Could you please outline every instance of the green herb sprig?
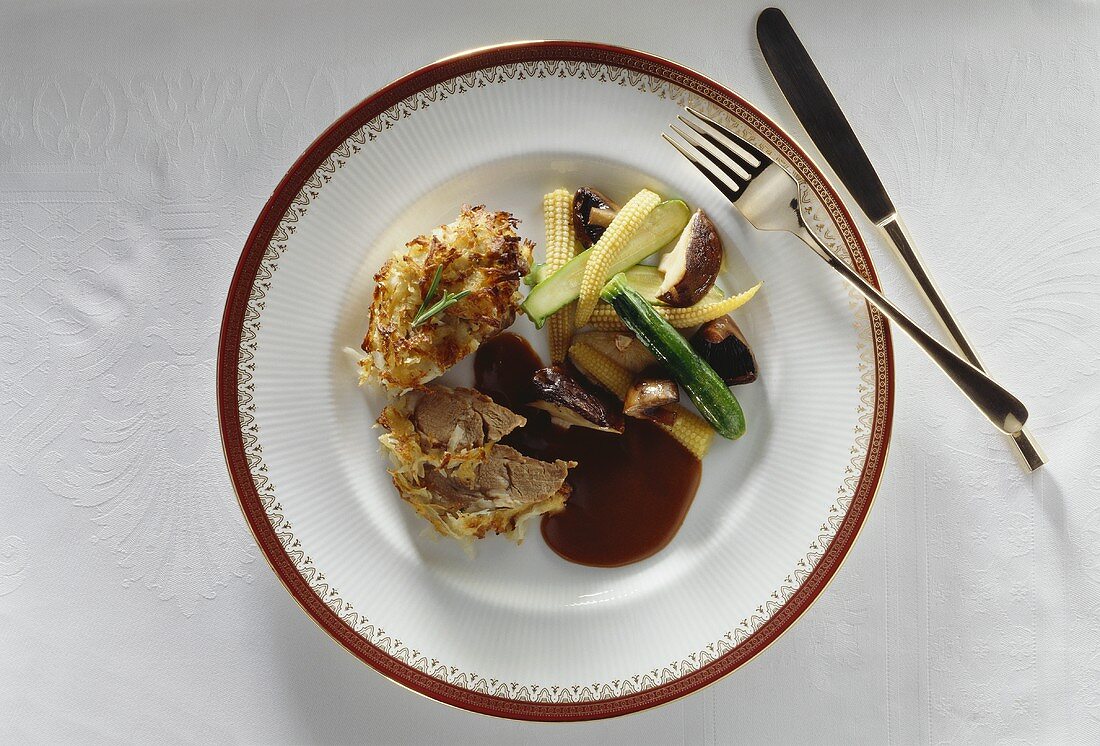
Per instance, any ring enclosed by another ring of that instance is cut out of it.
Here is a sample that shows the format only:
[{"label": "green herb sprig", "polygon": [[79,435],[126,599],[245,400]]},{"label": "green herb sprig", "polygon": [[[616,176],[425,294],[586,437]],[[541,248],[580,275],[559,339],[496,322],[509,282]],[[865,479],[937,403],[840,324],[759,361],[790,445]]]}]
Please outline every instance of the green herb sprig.
[{"label": "green herb sprig", "polygon": [[443,266],[439,265],[436,270],[435,274],[418,312],[413,318],[412,327],[414,328],[426,322],[432,317],[453,305],[471,293],[471,290],[464,290],[454,294],[444,291],[441,299],[434,303],[431,302],[437,291],[441,278]]}]

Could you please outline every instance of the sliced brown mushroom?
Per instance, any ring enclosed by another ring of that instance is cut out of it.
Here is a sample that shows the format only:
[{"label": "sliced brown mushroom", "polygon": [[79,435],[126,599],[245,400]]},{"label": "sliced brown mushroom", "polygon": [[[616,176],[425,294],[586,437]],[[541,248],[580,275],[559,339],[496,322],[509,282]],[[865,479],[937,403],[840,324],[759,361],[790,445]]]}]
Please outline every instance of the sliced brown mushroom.
[{"label": "sliced brown mushroom", "polygon": [[713,320],[702,325],[691,338],[691,345],[696,351],[715,371],[727,385],[751,383],[757,376],[757,368],[755,358],[742,332],[730,316],[726,315]]},{"label": "sliced brown mushroom", "polygon": [[670,426],[675,420],[677,414],[666,406],[679,401],[679,392],[676,382],[661,368],[655,366],[646,369],[637,375],[628,391],[624,400],[624,414],[634,417],[653,420]]},{"label": "sliced brown mushroom", "polygon": [[563,366],[556,365],[535,371],[532,382],[536,397],[530,406],[549,412],[554,422],[564,427],[579,426],[610,432],[623,433],[624,421],[619,403],[610,393],[600,389],[586,387]]},{"label": "sliced brown mushroom", "polygon": [[589,187],[582,187],[575,193],[572,206],[574,229],[576,236],[585,248],[591,247],[602,235],[617,213],[620,207],[600,192]]},{"label": "sliced brown mushroom", "polygon": [[664,279],[658,291],[657,299],[671,306],[680,307],[691,306],[704,297],[713,285],[721,267],[723,252],[721,240],[714,225],[702,210],[697,210],[690,218],[674,248],[661,259],[659,267],[664,273]]}]

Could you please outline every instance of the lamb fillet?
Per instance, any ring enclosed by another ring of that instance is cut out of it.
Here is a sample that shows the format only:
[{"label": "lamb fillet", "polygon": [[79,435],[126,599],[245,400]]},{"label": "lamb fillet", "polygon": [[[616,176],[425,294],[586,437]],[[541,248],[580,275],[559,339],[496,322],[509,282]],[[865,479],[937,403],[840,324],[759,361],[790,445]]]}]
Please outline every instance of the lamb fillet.
[{"label": "lamb fillet", "polygon": [[572,463],[559,460],[552,463],[528,457],[497,441],[527,421],[476,391],[435,386],[411,392],[384,409],[378,422],[388,431],[379,438],[395,466],[389,471],[401,496],[441,533],[465,540],[484,537],[490,530],[501,533],[518,542],[522,540],[525,522],[538,515],[561,511],[571,491],[565,480]]},{"label": "lamb fillet", "polygon": [[526,419],[497,404],[487,397],[471,389],[448,389],[440,387],[431,387],[421,393],[412,414],[414,426],[422,440],[433,446],[445,446],[450,450],[465,450],[498,441],[514,429],[525,424]]},{"label": "lamb fillet", "polygon": [[509,446],[497,445],[488,451],[486,461],[476,465],[468,474],[448,473],[440,468],[426,472],[425,484],[440,503],[451,509],[465,510],[488,502],[501,501],[518,506],[542,501],[558,492],[562,487],[568,471],[568,463],[561,460],[551,463],[525,456]]}]

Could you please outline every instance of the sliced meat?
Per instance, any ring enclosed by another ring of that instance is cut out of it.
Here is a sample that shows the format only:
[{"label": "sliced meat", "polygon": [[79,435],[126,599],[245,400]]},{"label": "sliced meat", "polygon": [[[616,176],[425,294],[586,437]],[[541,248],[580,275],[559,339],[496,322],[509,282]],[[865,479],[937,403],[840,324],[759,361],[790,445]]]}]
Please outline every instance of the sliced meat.
[{"label": "sliced meat", "polygon": [[566,478],[569,464],[560,460],[551,463],[525,456],[509,446],[497,445],[490,451],[488,460],[478,470],[477,488],[479,492],[496,497],[504,497],[514,502],[522,503],[535,502],[554,494],[560,489]]},{"label": "sliced meat", "polygon": [[429,467],[425,470],[424,481],[424,487],[431,493],[432,502],[450,512],[455,513],[471,508],[481,496],[476,493],[471,487],[443,470]]},{"label": "sliced meat", "polygon": [[475,448],[498,441],[514,429],[526,423],[525,418],[497,404],[479,392],[469,389],[450,389],[439,387],[427,388],[419,397],[412,414],[412,421],[420,437],[430,446],[443,447],[453,451]]},{"label": "sliced meat", "polygon": [[440,386],[418,389],[405,395],[384,409],[377,422],[387,431],[378,438],[393,463],[390,473],[401,497],[440,533],[467,542],[494,532],[521,543],[528,523],[536,516],[561,512],[572,490],[565,480],[574,462],[547,462],[526,456],[496,441],[526,423],[526,419],[471,389],[451,389]]},{"label": "sliced meat", "polygon": [[433,469],[425,474],[425,485],[435,498],[438,504],[454,511],[483,508],[495,505],[513,507],[543,501],[562,490],[570,464],[560,460],[551,463],[525,456],[509,446],[495,445],[488,453],[485,461],[474,468],[471,476],[465,478],[456,471],[449,472]]}]

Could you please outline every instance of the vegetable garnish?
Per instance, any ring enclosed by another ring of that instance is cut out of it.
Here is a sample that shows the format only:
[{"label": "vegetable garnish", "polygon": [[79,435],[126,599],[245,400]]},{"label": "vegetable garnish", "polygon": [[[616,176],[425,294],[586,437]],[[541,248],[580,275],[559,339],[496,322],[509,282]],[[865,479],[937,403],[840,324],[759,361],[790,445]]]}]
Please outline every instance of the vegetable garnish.
[{"label": "vegetable garnish", "polygon": [[716,227],[700,208],[692,216],[674,248],[662,257],[659,267],[664,274],[657,298],[665,304],[675,307],[686,307],[693,306],[704,297],[713,285],[720,270],[723,257],[723,248]]},{"label": "vegetable garnish", "polygon": [[413,328],[421,325],[437,314],[453,305],[471,293],[471,290],[464,290],[454,294],[444,291],[442,298],[436,303],[429,305],[438,288],[441,278],[443,268],[441,264],[437,268],[432,281],[421,305],[412,322]]},{"label": "vegetable garnish", "polygon": [[684,337],[634,290],[627,284],[624,274],[616,274],[601,290],[601,298],[610,304],[626,325],[675,378],[688,394],[703,416],[718,433],[731,440],[741,437],[745,431],[745,419],[739,403],[722,380],[709,365],[700,358]]}]

